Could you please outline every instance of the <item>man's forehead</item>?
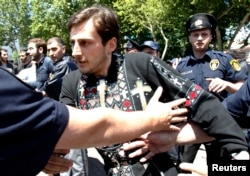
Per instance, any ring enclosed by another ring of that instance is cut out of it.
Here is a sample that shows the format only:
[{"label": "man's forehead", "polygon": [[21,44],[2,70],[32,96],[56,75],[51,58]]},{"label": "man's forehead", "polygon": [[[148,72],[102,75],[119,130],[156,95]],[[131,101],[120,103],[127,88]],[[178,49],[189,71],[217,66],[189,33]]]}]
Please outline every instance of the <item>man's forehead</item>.
[{"label": "man's forehead", "polygon": [[202,33],[206,32],[210,33],[212,31],[210,29],[206,28],[202,29],[195,30],[189,33]]},{"label": "man's forehead", "polygon": [[47,45],[47,49],[54,48],[60,47],[58,46],[60,45],[56,42],[54,41],[48,44]]},{"label": "man's forehead", "polygon": [[31,43],[28,43],[28,47],[31,48],[35,48],[36,46],[37,45],[33,42],[29,42]]},{"label": "man's forehead", "polygon": [[96,30],[92,19],[90,19],[86,21],[78,24],[72,27],[70,31],[70,39],[73,40],[78,38],[85,39],[91,39],[93,35],[94,36],[98,35],[97,31]]}]

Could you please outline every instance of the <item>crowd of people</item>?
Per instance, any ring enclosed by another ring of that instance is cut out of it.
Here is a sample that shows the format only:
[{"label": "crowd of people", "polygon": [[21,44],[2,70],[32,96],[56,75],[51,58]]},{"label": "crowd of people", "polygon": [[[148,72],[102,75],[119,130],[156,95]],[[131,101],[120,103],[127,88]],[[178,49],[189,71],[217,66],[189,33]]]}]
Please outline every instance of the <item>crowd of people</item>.
[{"label": "crowd of people", "polygon": [[[124,44],[125,54],[117,54],[117,50],[119,35],[119,26],[116,14],[111,8],[96,4],[78,11],[69,18],[67,25],[69,31],[72,50],[72,54],[67,54],[64,42],[60,37],[52,37],[46,41],[41,38],[33,38],[28,41],[26,50],[20,50],[20,56],[21,64],[16,68],[8,62],[8,54],[6,50],[1,49],[0,84],[0,97],[3,105],[0,114],[1,119],[0,138],[4,145],[1,145],[0,175],[35,175],[42,171],[49,175],[73,176],[78,175],[87,176],[102,175],[123,176],[127,175],[146,176],[169,175],[174,176],[182,173],[195,171],[194,166],[183,162],[192,163],[201,144],[205,144],[209,163],[217,162],[221,160],[249,160],[250,134],[248,130],[250,126],[250,79],[237,60],[230,54],[210,49],[209,45],[214,36],[217,25],[216,19],[210,14],[204,13],[196,13],[186,21],[186,29],[192,50],[182,58],[174,59],[169,63],[160,59],[160,48],[158,43],[152,40],[147,40],[140,44],[130,39]],[[203,169],[201,175],[207,175],[207,169]]]}]

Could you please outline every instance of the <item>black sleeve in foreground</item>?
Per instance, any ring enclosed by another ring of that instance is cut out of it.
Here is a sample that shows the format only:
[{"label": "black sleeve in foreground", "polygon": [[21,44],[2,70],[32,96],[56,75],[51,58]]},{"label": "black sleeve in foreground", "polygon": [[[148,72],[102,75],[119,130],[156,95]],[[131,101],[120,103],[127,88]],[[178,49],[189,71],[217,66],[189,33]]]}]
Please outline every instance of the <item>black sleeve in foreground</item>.
[{"label": "black sleeve in foreground", "polygon": [[43,97],[41,93],[36,92],[27,85],[13,75],[0,69],[0,100],[1,104],[0,119],[0,139],[1,143],[0,148],[0,175],[5,175],[14,176],[18,175],[33,176],[40,172],[46,164],[57,142],[65,129],[68,122],[69,113],[65,105],[59,103],[49,98]]},{"label": "black sleeve in foreground", "polygon": [[186,105],[190,110],[189,116],[189,120],[190,120],[196,123],[210,136],[215,137],[217,142],[220,145],[223,157],[229,157],[233,153],[241,151],[247,151],[248,148],[246,140],[242,132],[242,130],[236,122],[228,112],[223,106],[221,102],[215,96],[201,88],[201,87],[188,80],[181,75],[177,72],[165,66],[166,64],[159,60],[155,59],[151,59],[151,64],[152,66],[150,74],[153,77],[152,81],[157,82],[158,79],[160,83],[164,90],[164,95],[167,101],[171,101],[175,99],[183,98],[187,98]]}]

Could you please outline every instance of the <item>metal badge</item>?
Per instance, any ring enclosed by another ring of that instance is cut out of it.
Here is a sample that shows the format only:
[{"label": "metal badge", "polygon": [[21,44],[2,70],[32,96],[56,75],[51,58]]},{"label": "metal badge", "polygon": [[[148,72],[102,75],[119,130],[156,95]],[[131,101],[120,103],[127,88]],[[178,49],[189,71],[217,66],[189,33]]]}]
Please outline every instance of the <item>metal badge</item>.
[{"label": "metal badge", "polygon": [[214,71],[219,67],[220,63],[218,59],[211,59],[210,63],[209,64],[211,70]]},{"label": "metal badge", "polygon": [[196,27],[201,26],[203,23],[203,21],[199,19],[197,20],[196,20],[194,24],[195,24]]}]

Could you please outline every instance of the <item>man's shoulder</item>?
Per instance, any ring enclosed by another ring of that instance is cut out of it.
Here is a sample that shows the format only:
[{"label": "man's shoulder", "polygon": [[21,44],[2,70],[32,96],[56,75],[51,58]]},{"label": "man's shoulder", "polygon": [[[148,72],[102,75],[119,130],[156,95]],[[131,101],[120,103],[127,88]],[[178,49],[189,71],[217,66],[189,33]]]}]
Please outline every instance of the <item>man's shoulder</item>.
[{"label": "man's shoulder", "polygon": [[55,66],[62,68],[70,68],[72,70],[76,70],[77,68],[77,67],[73,60],[70,56],[65,56],[62,58],[63,59],[59,61]]},{"label": "man's shoulder", "polygon": [[70,72],[66,75],[65,75],[64,79],[70,81],[79,80],[81,76],[81,72],[77,69],[78,70],[74,70]]},{"label": "man's shoulder", "polygon": [[53,63],[52,59],[48,56],[45,56],[44,58],[44,62],[52,62]]},{"label": "man's shoulder", "polygon": [[179,60],[177,67],[178,68],[185,66],[189,60],[190,60],[191,56],[186,56],[180,59]]},{"label": "man's shoulder", "polygon": [[42,59],[42,65],[46,67],[53,66],[54,65],[52,59],[50,57],[46,56]]},{"label": "man's shoulder", "polygon": [[227,58],[228,59],[232,59],[233,57],[229,54],[225,53],[222,51],[215,50],[211,50],[206,53],[212,58],[215,57],[218,59],[223,59]]}]

